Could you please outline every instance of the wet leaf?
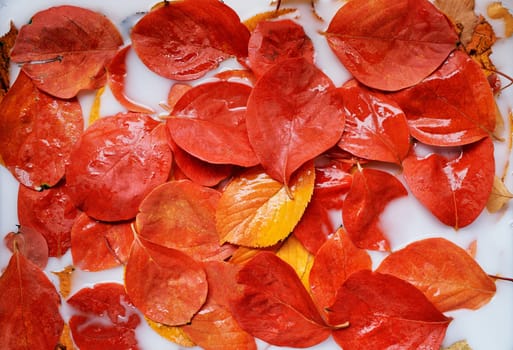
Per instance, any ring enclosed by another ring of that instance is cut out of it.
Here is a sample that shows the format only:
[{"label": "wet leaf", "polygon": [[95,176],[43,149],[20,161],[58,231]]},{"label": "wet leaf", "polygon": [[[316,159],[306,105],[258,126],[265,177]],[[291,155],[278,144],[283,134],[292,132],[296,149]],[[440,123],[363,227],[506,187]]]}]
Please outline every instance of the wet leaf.
[{"label": "wet leaf", "polygon": [[273,179],[259,168],[254,168],[247,170],[230,182],[222,193],[216,212],[216,225],[221,241],[251,247],[268,247],[286,238],[300,219],[311,197],[313,191],[315,174],[311,161],[296,173],[289,183],[291,196],[287,192],[285,186]]},{"label": "wet leaf", "polygon": [[79,91],[86,89],[96,89],[106,84],[105,66],[116,53],[123,41],[118,31],[111,21],[102,14],[83,8],[72,6],[58,6],[36,13],[32,18],[29,24],[24,25],[21,29],[11,55],[13,61],[22,65],[23,71],[33,80],[37,87],[53,96],[66,99],[76,96]]},{"label": "wet leaf", "polygon": [[402,249],[394,252],[383,260],[377,271],[393,275],[410,283],[422,291],[431,302],[442,312],[463,308],[472,309],[477,309],[487,303],[495,295],[496,287],[494,281],[487,275],[473,258],[468,254],[466,250],[443,238],[432,238],[414,242]]},{"label": "wet leaf", "polygon": [[31,227],[25,227],[19,226],[17,232],[9,232],[4,238],[4,242],[8,249],[13,253],[17,251],[24,256],[30,261],[41,269],[44,269],[47,265],[49,256],[48,251],[48,246],[43,235]]},{"label": "wet leaf", "polygon": [[302,244],[295,236],[290,236],[276,252],[276,255],[281,259],[293,267],[305,288],[309,289],[309,278],[311,269],[314,261],[314,257]]}]

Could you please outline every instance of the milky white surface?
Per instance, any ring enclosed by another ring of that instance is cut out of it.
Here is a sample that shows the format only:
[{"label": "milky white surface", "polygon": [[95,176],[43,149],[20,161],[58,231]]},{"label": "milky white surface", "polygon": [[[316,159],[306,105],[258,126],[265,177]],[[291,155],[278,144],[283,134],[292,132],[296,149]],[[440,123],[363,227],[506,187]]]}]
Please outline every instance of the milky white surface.
[{"label": "milky white surface", "polygon": [[[446,237],[465,249],[472,241],[477,240],[477,260],[487,273],[496,275],[513,276],[513,208],[507,207],[498,214],[490,215],[485,211],[475,223],[456,232],[440,223],[410,195],[391,204],[382,217],[384,226],[389,235],[393,249],[398,249],[415,240],[436,236]],[[477,311],[460,310],[448,314],[454,318],[449,327],[444,346],[465,338],[474,350],[513,350],[513,283],[498,281],[496,295],[489,304]],[[130,28],[140,16],[135,14],[149,10],[154,1],[144,0],[70,0],[66,1],[46,0],[0,0],[0,33],[7,32],[10,19],[19,27],[28,22],[32,14],[51,6],[69,4],[83,6],[106,14],[118,27],[124,37],[128,38]],[[324,38],[319,34],[319,30],[324,30],[338,7],[342,6],[343,1],[329,0],[318,0],[317,12],[326,20],[322,22],[313,17],[308,6],[309,1],[284,1],[284,6],[298,7],[299,11],[291,15],[303,25],[308,35],[313,39],[316,51],[316,63],[338,86],[346,81],[350,76],[330,51]],[[127,95],[152,107],[159,113],[165,113],[159,104],[165,101],[171,82],[155,75],[144,67],[132,51],[128,58]],[[0,167],[0,236],[16,229],[17,219],[16,209],[17,182],[4,167]],[[72,292],[101,281],[122,281],[122,269],[118,268],[100,273],[89,273],[78,270],[75,276]],[[494,47],[493,60],[500,71],[513,77],[513,66],[511,62],[513,51],[513,40],[500,39]],[[228,5],[235,9],[243,20],[253,15],[274,8],[267,0],[224,0]],[[143,349],[179,349],[179,347],[161,338],[144,324],[136,331]],[[110,115],[124,110],[107,90],[102,99],[101,115]],[[502,174],[510,155],[505,143],[496,143],[497,174]],[[505,116],[513,105],[513,87],[503,92],[498,100],[502,112]],[[63,258],[50,260],[47,271],[57,271],[71,263],[69,251]],[[89,112],[93,96],[89,92],[79,95],[86,117]],[[0,270],[6,267],[10,254],[0,243]],[[490,20],[499,38],[504,35],[503,22]],[[311,349],[331,349],[338,348],[331,339]],[[488,1],[476,0],[477,13],[485,14]],[[507,169],[506,185],[513,190],[513,169]],[[372,253],[375,267],[384,256],[382,253]],[[70,309],[63,302],[63,313],[67,320]],[[222,65],[219,70],[225,69],[237,64],[231,61]],[[259,342],[259,348],[274,349],[278,348]],[[506,122],[505,139],[510,131],[510,124]],[[506,6],[513,6],[512,1],[503,1]],[[18,70],[14,66],[13,79]],[[52,281],[57,282],[54,276],[49,274]]]}]

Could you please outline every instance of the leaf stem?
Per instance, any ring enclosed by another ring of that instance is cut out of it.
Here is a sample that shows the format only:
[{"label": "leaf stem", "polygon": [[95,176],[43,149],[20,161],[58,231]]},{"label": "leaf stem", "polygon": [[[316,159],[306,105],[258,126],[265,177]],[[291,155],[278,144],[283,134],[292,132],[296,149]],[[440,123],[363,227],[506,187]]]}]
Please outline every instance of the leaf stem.
[{"label": "leaf stem", "polygon": [[513,278],[508,277],[504,277],[495,275],[491,275],[489,274],[488,276],[493,279],[501,280],[511,282],[513,282]]}]

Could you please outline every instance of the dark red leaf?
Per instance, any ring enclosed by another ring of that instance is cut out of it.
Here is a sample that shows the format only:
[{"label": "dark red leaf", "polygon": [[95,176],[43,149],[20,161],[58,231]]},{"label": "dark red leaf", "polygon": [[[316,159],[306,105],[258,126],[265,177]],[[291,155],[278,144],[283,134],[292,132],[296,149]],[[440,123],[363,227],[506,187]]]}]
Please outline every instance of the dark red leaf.
[{"label": "dark red leaf", "polygon": [[457,146],[472,143],[492,134],[495,128],[496,118],[496,109],[493,93],[481,68],[474,60],[461,51],[457,51],[450,55],[448,59],[438,70],[418,84],[410,88],[392,95],[404,111],[408,120],[410,131],[413,137],[424,143],[437,146]]},{"label": "dark red leaf", "polygon": [[40,91],[24,73],[20,72],[15,82],[3,99],[0,105],[0,154],[5,165],[20,183],[28,187],[39,189],[56,185],[64,177],[66,163],[68,162],[73,146],[81,136],[84,125],[81,107],[76,99],[64,100],[56,99]]},{"label": "dark red leaf", "polygon": [[293,172],[306,162],[316,157],[336,144],[341,137],[344,126],[344,119],[342,101],[330,79],[314,65],[302,58],[286,60],[270,68],[257,82],[251,94],[248,102],[246,119],[250,142],[261,163],[269,175],[279,182],[287,184]]},{"label": "dark red leaf", "polygon": [[311,298],[293,268],[271,252],[260,252],[243,266],[238,275],[237,281],[242,287],[241,294],[233,301],[232,312],[242,328],[254,336],[274,345],[296,347],[309,347],[324,341],[330,334],[330,329],[325,326]]},{"label": "dark red leaf", "polygon": [[114,116],[101,118],[91,125],[86,131],[71,156],[71,163],[67,169],[67,181],[73,201],[79,208],[95,219],[106,221],[116,221],[132,219],[137,213],[138,206],[144,197],[155,187],[168,179],[172,162],[172,154],[167,142],[166,130],[165,125],[156,121],[147,115],[134,113],[120,113]]},{"label": "dark red leaf", "polygon": [[30,227],[23,227],[19,226],[18,232],[9,232],[4,238],[4,242],[8,249],[12,252],[18,251],[39,268],[44,269],[48,262],[49,255],[48,250],[48,246],[44,237],[42,234]]},{"label": "dark red leaf", "polygon": [[31,349],[54,350],[58,342],[63,329],[64,323],[59,311],[60,298],[54,286],[42,270],[31,262],[20,253],[16,251],[12,256],[7,267],[0,278],[0,335],[0,349],[25,350]]},{"label": "dark red leaf", "polygon": [[123,42],[121,35],[111,21],[102,14],[83,8],[72,6],[58,6],[36,13],[28,24],[21,28],[11,55],[13,61],[22,65],[22,70],[30,76],[38,88],[54,96],[62,98],[70,98],[76,96],[79,91],[85,89],[95,89],[104,85],[106,81],[105,66],[116,53]]},{"label": "dark red leaf", "polygon": [[493,142],[489,137],[476,143],[452,150],[452,157],[450,151],[441,149],[428,155],[418,155],[415,151],[418,147],[414,148],[403,162],[404,176],[407,184],[414,196],[442,222],[457,229],[464,227],[472,223],[484,209],[491,193],[495,171],[494,150]]},{"label": "dark red leaf", "polygon": [[326,34],[329,45],[344,65],[357,80],[368,86],[382,90],[393,91],[414,85],[433,72],[456,47],[458,37],[451,22],[427,0],[378,0],[374,1],[360,0],[351,0],[336,13],[329,25]]},{"label": "dark red leaf", "polygon": [[189,80],[201,77],[212,69],[217,67],[220,62],[231,56],[246,57],[249,32],[246,27],[242,24],[236,12],[220,1],[214,0],[184,0],[175,2],[168,2],[144,16],[133,28],[131,34],[134,49],[142,61],[154,72],[167,78],[178,80]]},{"label": "dark red leaf", "polygon": [[102,283],[90,288],[84,288],[75,294],[66,302],[79,311],[71,317],[69,322],[74,342],[82,350],[110,349],[115,350],[135,350],[139,349],[135,331],[141,320],[124,289],[123,285],[115,283]]},{"label": "dark red leaf", "polygon": [[421,349],[439,349],[450,321],[432,305],[420,291],[410,284],[394,276],[377,273],[366,270],[362,270],[351,275],[339,290],[337,294],[337,299],[330,309],[330,315],[329,320],[331,324],[338,325],[348,322],[350,327],[333,332],[334,340],[345,349],[371,349],[375,350],[396,349],[412,350]]},{"label": "dark red leaf", "polygon": [[18,206],[17,211],[20,225],[30,227],[34,229],[43,235],[48,245],[48,250],[49,256],[56,257],[60,257],[70,248],[71,242],[70,232],[72,227],[80,212],[74,205],[69,194],[69,188],[65,182],[61,182],[57,186],[39,191],[35,191],[24,186],[20,186],[18,194]]}]

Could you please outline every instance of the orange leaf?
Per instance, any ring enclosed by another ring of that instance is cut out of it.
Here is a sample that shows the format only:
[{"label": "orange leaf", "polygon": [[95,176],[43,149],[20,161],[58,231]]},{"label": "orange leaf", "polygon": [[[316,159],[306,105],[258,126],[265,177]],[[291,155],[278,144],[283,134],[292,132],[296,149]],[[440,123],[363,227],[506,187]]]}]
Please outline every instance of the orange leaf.
[{"label": "orange leaf", "polygon": [[226,242],[253,247],[265,247],[270,246],[286,238],[300,219],[313,193],[315,172],[311,161],[294,175],[289,183],[292,199],[287,192],[287,188],[281,183],[275,180],[258,168],[249,169],[233,180],[226,188],[221,197],[216,213],[217,227],[222,242]]},{"label": "orange leaf", "polygon": [[487,303],[495,295],[496,287],[493,281],[467,252],[453,243],[443,238],[431,238],[412,243],[404,248],[391,254],[382,262],[376,271],[394,275],[409,282],[421,290],[434,305],[442,312],[463,308],[472,309],[477,309]]}]

